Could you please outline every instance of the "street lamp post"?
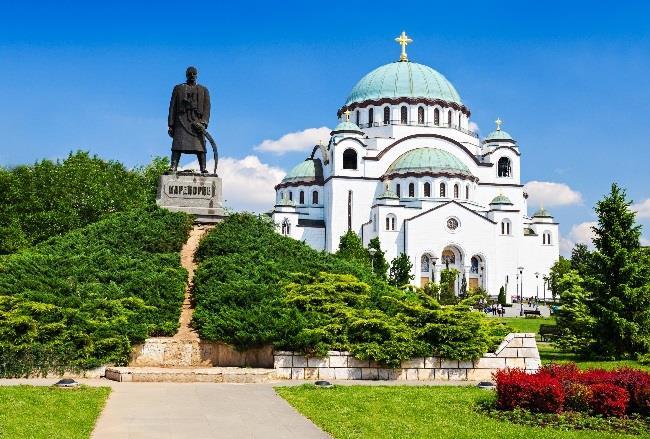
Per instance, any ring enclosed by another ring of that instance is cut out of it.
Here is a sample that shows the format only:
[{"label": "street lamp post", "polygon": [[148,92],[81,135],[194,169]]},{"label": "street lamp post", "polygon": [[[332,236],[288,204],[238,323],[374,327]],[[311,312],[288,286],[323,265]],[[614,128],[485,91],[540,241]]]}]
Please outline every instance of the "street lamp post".
[{"label": "street lamp post", "polygon": [[539,283],[538,285],[539,275],[541,273],[537,272],[535,273],[536,281],[536,300],[538,303],[539,299]]},{"label": "street lamp post", "polygon": [[436,265],[438,258],[439,257],[433,256],[431,259],[433,267],[432,274],[432,282],[435,283],[436,281]]},{"label": "street lamp post", "polygon": [[374,257],[377,252],[378,251],[374,248],[369,248],[368,251],[371,257],[371,268],[374,273]]},{"label": "street lamp post", "polygon": [[521,285],[519,289],[520,294],[521,292],[521,297],[519,301],[519,316],[522,317],[524,316],[524,267],[517,267],[517,270],[519,270],[519,275],[521,278]]},{"label": "street lamp post", "polygon": [[547,287],[548,278],[547,276],[543,276],[543,299],[544,303],[546,303],[545,299],[546,285]]}]

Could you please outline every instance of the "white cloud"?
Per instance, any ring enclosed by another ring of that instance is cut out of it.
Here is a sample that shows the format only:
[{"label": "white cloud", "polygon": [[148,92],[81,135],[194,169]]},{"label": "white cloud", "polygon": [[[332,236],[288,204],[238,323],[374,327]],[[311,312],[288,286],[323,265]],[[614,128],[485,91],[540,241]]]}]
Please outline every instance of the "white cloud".
[{"label": "white cloud", "polygon": [[[271,209],[275,201],[275,193],[274,186],[278,184],[286,174],[284,170],[261,162],[257,156],[250,155],[240,160],[228,157],[220,158],[217,173],[222,178],[223,192],[226,207],[239,211],[243,210],[262,213]],[[198,169],[198,163],[196,160],[183,167],[185,169]],[[210,159],[207,164],[207,169],[212,170],[215,162]]]},{"label": "white cloud", "polygon": [[649,198],[639,203],[636,203],[631,206],[631,209],[637,213],[637,218],[641,219],[650,218],[650,198]]},{"label": "white cloud", "polygon": [[469,124],[469,129],[474,132],[478,134],[480,133],[480,129],[479,125],[475,122],[474,121],[470,121]]},{"label": "white cloud", "polygon": [[546,207],[573,205],[582,203],[582,197],[581,193],[572,189],[567,185],[563,183],[532,181],[525,184],[524,189],[529,195],[528,201],[529,205],[537,206],[542,205]]},{"label": "white cloud", "polygon": [[650,246],[650,239],[646,238],[642,236],[640,239],[640,242],[642,246]]},{"label": "white cloud", "polygon": [[265,140],[253,148],[257,151],[270,152],[278,155],[282,155],[288,152],[310,151],[321,139],[325,144],[329,140],[331,129],[324,126],[319,128],[308,128],[302,131],[294,132],[286,134],[276,140]]},{"label": "white cloud", "polygon": [[592,241],[595,235],[591,227],[598,225],[595,221],[591,222],[585,222],[573,225],[569,233],[568,237],[561,237],[560,242],[560,253],[564,256],[570,256],[572,250],[576,244],[586,244],[591,249],[595,248]]}]

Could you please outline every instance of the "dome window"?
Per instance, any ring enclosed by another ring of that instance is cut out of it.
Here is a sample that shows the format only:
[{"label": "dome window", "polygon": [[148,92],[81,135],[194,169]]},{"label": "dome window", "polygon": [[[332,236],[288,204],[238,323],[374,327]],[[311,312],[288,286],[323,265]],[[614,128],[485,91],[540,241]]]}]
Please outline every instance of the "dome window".
[{"label": "dome window", "polygon": [[409,183],[408,189],[409,195],[411,198],[415,197],[415,187],[414,183]]},{"label": "dome window", "polygon": [[395,215],[391,214],[390,214],[388,215],[387,215],[385,220],[386,222],[386,230],[389,231],[395,231],[396,227],[396,219]]},{"label": "dome window", "polygon": [[288,191],[289,200],[292,201],[293,201],[293,195],[292,191]]},{"label": "dome window", "polygon": [[356,112],[356,125],[359,126],[360,126],[360,112],[358,109]]},{"label": "dome window", "polygon": [[498,177],[511,177],[512,175],[511,162],[509,158],[505,157],[501,157],[498,161]]},{"label": "dome window", "polygon": [[462,124],[462,116],[460,113],[458,116],[458,128],[460,128]]},{"label": "dome window", "polygon": [[426,182],[424,185],[424,197],[430,197],[431,195],[431,186],[429,182]]},{"label": "dome window", "polygon": [[370,108],[368,112],[368,125],[371,126],[373,125],[374,121],[374,109],[372,108]]},{"label": "dome window", "polygon": [[465,199],[468,200],[469,200],[469,194],[470,190],[469,185],[466,185],[465,190]]},{"label": "dome window", "polygon": [[448,116],[447,121],[448,127],[451,127],[452,125],[452,112],[450,109],[448,112]]},{"label": "dome window", "polygon": [[304,191],[301,190],[299,193],[299,204],[304,204],[305,202],[305,196]]},{"label": "dome window", "polygon": [[347,169],[356,170],[357,168],[357,154],[355,150],[353,149],[346,149],[343,154],[343,169]]},{"label": "dome window", "polygon": [[440,124],[440,111],[437,107],[434,111],[434,125],[439,126]]},{"label": "dome window", "polygon": [[439,192],[439,196],[443,198],[446,197],[446,187],[445,183],[440,183]]},{"label": "dome window", "polygon": [[425,122],[424,109],[423,107],[418,107],[418,124],[420,125],[424,125]]},{"label": "dome window", "polygon": [[543,245],[551,245],[551,233],[547,231],[545,232],[544,232],[542,236],[543,240]]},{"label": "dome window", "polygon": [[408,110],[406,106],[402,106],[400,110],[400,123],[403,124],[407,124],[408,122]]},{"label": "dome window", "polygon": [[388,125],[390,122],[390,107],[386,106],[383,110],[383,121],[384,125]]},{"label": "dome window", "polygon": [[319,201],[319,195],[317,190],[314,190],[312,193],[312,204],[317,205]]},{"label": "dome window", "polygon": [[457,184],[455,184],[453,189],[454,193],[454,198],[459,198],[459,185]]}]

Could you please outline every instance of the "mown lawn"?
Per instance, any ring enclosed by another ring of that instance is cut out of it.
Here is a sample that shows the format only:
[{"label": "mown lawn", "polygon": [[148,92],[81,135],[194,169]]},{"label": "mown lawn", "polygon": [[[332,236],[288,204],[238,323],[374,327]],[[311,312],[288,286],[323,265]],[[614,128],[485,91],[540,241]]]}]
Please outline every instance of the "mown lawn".
[{"label": "mown lawn", "polygon": [[477,412],[474,407],[479,399],[495,397],[491,392],[473,387],[357,386],[338,386],[328,389],[322,389],[309,385],[294,387],[277,387],[276,391],[301,413],[335,438],[388,438],[392,439],[405,438],[483,439],[496,438],[557,439],[608,438],[639,438],[639,436],[624,435],[585,431],[566,431],[549,428],[529,427],[496,420]]},{"label": "mown lawn", "polygon": [[109,387],[83,387],[75,389],[64,389],[49,387],[12,386],[0,387],[0,438],[23,439],[48,439],[57,438],[66,439],[89,438],[96,421],[104,406],[110,391]]},{"label": "mown lawn", "polygon": [[532,333],[538,333],[541,324],[551,325],[555,325],[555,318],[551,317],[547,318],[531,318],[511,317],[500,319],[517,332]]}]

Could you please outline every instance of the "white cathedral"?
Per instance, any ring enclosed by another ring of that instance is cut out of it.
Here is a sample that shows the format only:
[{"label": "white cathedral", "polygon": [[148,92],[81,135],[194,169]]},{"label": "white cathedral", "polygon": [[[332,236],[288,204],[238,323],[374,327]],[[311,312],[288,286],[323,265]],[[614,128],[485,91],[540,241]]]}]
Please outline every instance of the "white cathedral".
[{"label": "white cathedral", "polygon": [[388,261],[402,253],[407,254],[413,265],[414,285],[439,281],[440,271],[448,267],[458,269],[457,292],[464,276],[468,288],[482,287],[495,296],[503,285],[509,302],[523,290],[523,297],[542,296],[543,279],[559,256],[559,225],[543,207],[530,217],[520,174],[521,147],[497,122],[496,129],[482,140],[470,128],[470,112],[451,83],[440,73],[428,66],[409,61],[404,48],[412,41],[403,33],[395,40],[403,46],[399,61],[380,66],[366,75],[354,86],[345,103],[337,112],[340,122],[332,132],[328,143],[315,146],[309,157],[292,169],[276,187],[276,204],[271,215],[282,234],[304,241],[315,249],[336,252],[341,236],[350,230],[358,234],[366,247],[371,239],[378,237]]}]

